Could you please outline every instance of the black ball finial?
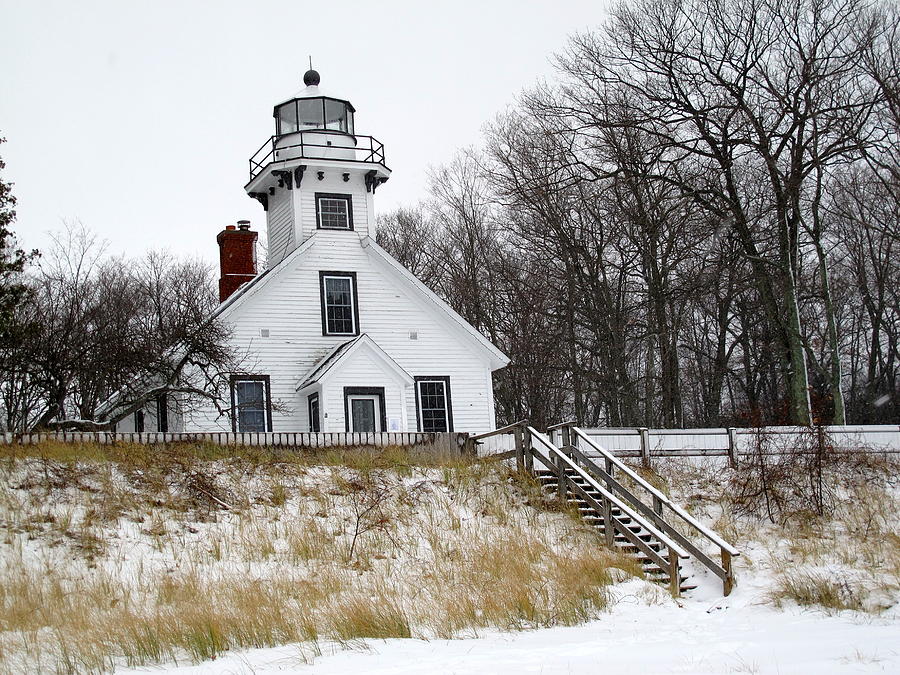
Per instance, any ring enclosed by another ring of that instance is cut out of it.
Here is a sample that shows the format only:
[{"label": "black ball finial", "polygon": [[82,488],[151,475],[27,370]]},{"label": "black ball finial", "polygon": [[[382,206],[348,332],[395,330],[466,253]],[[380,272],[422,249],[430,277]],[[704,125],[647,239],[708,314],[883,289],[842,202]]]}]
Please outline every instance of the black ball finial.
[{"label": "black ball finial", "polygon": [[304,85],[309,86],[315,86],[319,85],[320,81],[320,75],[316,70],[310,69],[304,74],[303,79]]}]

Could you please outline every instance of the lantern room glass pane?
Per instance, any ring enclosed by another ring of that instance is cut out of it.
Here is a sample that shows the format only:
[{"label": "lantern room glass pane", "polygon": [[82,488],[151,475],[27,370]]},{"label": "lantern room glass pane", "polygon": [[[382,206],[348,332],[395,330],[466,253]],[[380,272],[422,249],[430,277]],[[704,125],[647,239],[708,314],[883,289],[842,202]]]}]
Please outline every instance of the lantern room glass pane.
[{"label": "lantern room glass pane", "polygon": [[320,97],[315,99],[301,99],[297,100],[299,123],[300,130],[320,129],[324,128],[323,112],[323,101]]},{"label": "lantern room glass pane", "polygon": [[348,133],[353,134],[355,133],[354,128],[354,113],[348,109],[347,111],[348,125]]},{"label": "lantern room glass pane", "polygon": [[279,134],[286,134],[298,131],[296,101],[292,101],[278,108],[278,117],[279,125],[277,130]]},{"label": "lantern room glass pane", "polygon": [[325,100],[326,129],[341,131],[346,133],[348,130],[347,109],[345,103],[333,100]]}]

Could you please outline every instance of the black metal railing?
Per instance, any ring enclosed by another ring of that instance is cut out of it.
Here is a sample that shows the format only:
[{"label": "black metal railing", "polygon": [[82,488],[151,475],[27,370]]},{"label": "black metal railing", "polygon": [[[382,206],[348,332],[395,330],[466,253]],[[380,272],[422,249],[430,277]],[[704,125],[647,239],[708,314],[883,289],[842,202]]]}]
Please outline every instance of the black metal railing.
[{"label": "black metal railing", "polygon": [[[344,134],[329,130],[311,130],[270,137],[249,160],[251,181],[259,175],[262,170],[272,162],[290,159],[324,159],[338,161],[352,161],[386,165],[384,145],[372,136]],[[327,140],[325,136],[337,137],[348,140],[350,144],[346,145]]]}]

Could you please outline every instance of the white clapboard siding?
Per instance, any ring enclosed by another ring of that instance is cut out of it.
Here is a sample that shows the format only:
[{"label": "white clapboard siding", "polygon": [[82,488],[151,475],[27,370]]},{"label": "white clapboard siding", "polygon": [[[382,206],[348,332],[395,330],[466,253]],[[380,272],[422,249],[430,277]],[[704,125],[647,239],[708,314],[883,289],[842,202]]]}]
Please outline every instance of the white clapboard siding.
[{"label": "white clapboard siding", "polygon": [[[319,271],[357,272],[360,330],[367,334],[411,376],[450,376],[454,430],[489,429],[494,426],[489,357],[473,338],[444,318],[432,302],[398,283],[384,266],[360,245],[360,232],[319,230],[306,250],[284,261],[283,266],[271,272],[268,279],[236,301],[222,317],[233,326],[233,344],[248,353],[246,371],[270,376],[272,400],[281,408],[273,413],[273,432],[306,432],[306,399],[295,392],[300,378],[331,350],[349,337],[322,336]],[[231,422],[210,412],[194,414],[186,426],[187,430],[228,430]],[[411,391],[407,397],[407,430],[416,431],[415,398]],[[331,418],[332,404],[324,431],[344,431],[342,399],[340,417]],[[374,382],[358,382],[354,386],[381,386]],[[307,172],[303,185],[316,179]],[[268,337],[261,337],[261,329],[268,329]],[[410,331],[417,334],[417,340],[410,340]]]},{"label": "white clapboard siding", "polygon": [[[167,398],[168,411],[167,418],[169,432],[182,432],[184,428],[184,418],[179,395],[170,394]],[[144,407],[144,429],[148,432],[153,432],[159,429],[157,404],[155,400],[151,400]],[[134,413],[119,421],[116,425],[116,432],[135,432],[136,422]]]},{"label": "white clapboard siding", "polygon": [[294,199],[298,214],[302,241],[317,231],[315,193],[347,194],[351,197],[354,230],[359,237],[374,236],[374,227],[371,233],[369,219],[372,195],[365,188],[363,173],[351,171],[348,181],[344,182],[342,172],[331,169],[324,171],[323,179],[319,181],[317,171],[311,170],[305,173],[299,189],[295,191]]},{"label": "white clapboard siding", "polygon": [[268,225],[267,252],[269,267],[273,266],[282,260],[293,248],[294,243],[292,199],[290,191],[280,190],[270,198],[267,216]]}]

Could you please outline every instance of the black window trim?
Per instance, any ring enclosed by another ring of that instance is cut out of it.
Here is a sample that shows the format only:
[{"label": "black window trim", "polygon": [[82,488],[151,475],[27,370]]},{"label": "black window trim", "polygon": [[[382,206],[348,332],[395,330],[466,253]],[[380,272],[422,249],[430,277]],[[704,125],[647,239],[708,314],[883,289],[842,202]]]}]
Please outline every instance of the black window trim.
[{"label": "black window trim", "polygon": [[422,433],[422,427],[420,393],[420,382],[439,381],[444,382],[445,390],[445,399],[448,427],[447,432],[454,432],[452,400],[451,394],[450,377],[448,376],[438,375],[440,376],[414,376],[414,382],[416,409],[417,431]]},{"label": "black window trim", "polygon": [[[359,310],[357,287],[357,277],[356,272],[332,271],[319,271],[320,297],[320,304],[323,336],[334,336],[343,337],[356,336],[360,335]],[[351,279],[353,311],[354,329],[353,333],[333,333],[328,331],[326,306],[325,277],[345,277]]]},{"label": "black window trim", "polygon": [[168,402],[169,398],[166,392],[163,392],[156,397],[157,421],[157,431],[165,433],[169,431],[168,416]]},{"label": "black window trim", "polygon": [[232,431],[238,433],[237,425],[238,417],[236,407],[236,383],[243,381],[260,381],[264,383],[265,410],[266,418],[266,432],[272,432],[272,407],[271,402],[270,379],[270,375],[250,374],[231,374],[230,379],[231,411]]},{"label": "black window trim", "polygon": [[[375,395],[379,397],[381,425],[382,432],[386,431],[385,388],[383,387],[343,387],[344,400],[345,426],[345,432],[351,432],[350,425],[349,396],[368,396]],[[357,432],[361,434],[367,432]]]},{"label": "black window trim", "polygon": [[[310,433],[317,433],[321,432],[321,401],[319,392],[312,392],[307,398],[307,407],[309,422],[309,429]],[[317,405],[318,409],[318,414],[315,419],[315,426],[313,423],[312,409],[314,401]]]},{"label": "black window trim", "polygon": [[144,433],[145,429],[145,414],[143,408],[140,408],[134,412],[134,424],[135,432],[140,433]]},{"label": "black window trim", "polygon": [[[317,229],[324,229],[342,231],[354,231],[352,204],[352,195],[341,193],[328,193],[316,192],[314,197],[315,201],[316,221]],[[322,225],[319,204],[320,198],[340,199],[347,202],[348,227],[334,227]]]}]

